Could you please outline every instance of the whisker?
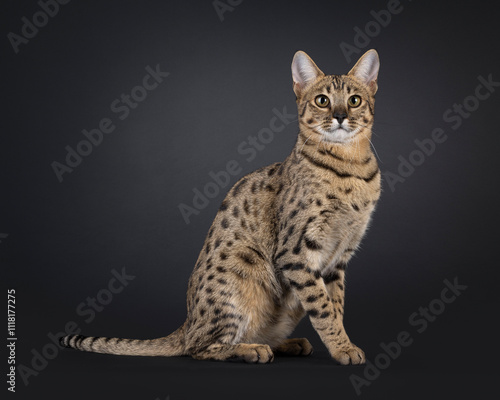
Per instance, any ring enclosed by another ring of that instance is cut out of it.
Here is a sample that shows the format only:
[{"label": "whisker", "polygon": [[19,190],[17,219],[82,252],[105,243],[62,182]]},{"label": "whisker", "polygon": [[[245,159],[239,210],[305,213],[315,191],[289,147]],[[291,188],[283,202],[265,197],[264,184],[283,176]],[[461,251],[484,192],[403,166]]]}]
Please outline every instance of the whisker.
[{"label": "whisker", "polygon": [[380,161],[380,162],[384,163],[383,162],[379,156],[375,148],[375,147],[370,139],[367,135],[363,135],[369,140],[371,146],[373,149],[376,156]]},{"label": "whisker", "polygon": [[[361,158],[361,156],[359,142],[359,136],[355,136],[356,140],[355,139],[356,148],[357,149],[355,149],[358,155],[358,158]],[[352,159],[354,159],[354,154],[353,157]]]},{"label": "whisker", "polygon": [[382,122],[379,120],[378,121],[377,119],[376,124],[386,125],[388,126],[399,127],[403,127],[406,125],[402,124],[393,124]]},{"label": "whisker", "polygon": [[354,122],[353,125],[356,126],[354,125],[360,126],[364,128],[370,129],[373,134],[378,137],[381,137],[373,127],[370,128],[369,126],[365,125],[362,124],[358,122]]},{"label": "whisker", "polygon": [[302,146],[299,152],[301,153],[305,145],[309,139],[313,136],[314,132],[305,140],[305,141]]}]

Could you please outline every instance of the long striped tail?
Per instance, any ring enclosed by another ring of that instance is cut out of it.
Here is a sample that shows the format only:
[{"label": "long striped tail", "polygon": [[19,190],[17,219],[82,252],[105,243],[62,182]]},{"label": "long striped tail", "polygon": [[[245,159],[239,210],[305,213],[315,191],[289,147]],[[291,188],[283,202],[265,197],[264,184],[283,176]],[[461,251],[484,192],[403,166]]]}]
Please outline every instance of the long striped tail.
[{"label": "long striped tail", "polygon": [[162,356],[167,357],[184,355],[183,334],[183,326],[171,334],[165,337],[147,340],[95,337],[89,337],[78,335],[72,335],[61,337],[60,342],[63,347],[71,348],[83,351],[93,352],[106,354],[123,355],[148,356]]}]

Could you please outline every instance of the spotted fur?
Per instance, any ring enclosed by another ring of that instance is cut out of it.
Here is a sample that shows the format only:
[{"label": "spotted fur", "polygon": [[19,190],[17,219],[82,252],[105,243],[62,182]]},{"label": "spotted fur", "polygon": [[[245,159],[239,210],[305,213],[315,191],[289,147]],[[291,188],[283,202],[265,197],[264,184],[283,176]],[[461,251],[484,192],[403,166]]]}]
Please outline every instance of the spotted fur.
[{"label": "spotted fur", "polygon": [[[262,363],[273,361],[274,354],[309,355],[313,350],[307,339],[287,339],[299,321],[307,315],[333,358],[342,364],[360,364],[365,362],[365,354],[348,339],[343,324],[346,267],[364,235],[380,194],[380,172],[370,144],[379,61],[376,51],[370,49],[347,75],[324,75],[305,53],[299,51],[294,57],[292,71],[299,115],[300,132],[292,152],[284,161],[260,169],[240,179],[224,199],[209,231],[189,281],[187,296],[187,319],[179,329],[167,337],[151,340],[137,340],[72,336],[61,338],[62,345],[81,350],[113,354],[155,356],[189,355],[196,359],[228,360],[233,359]],[[349,98],[354,95],[359,96],[362,102],[356,107],[349,106]]]}]

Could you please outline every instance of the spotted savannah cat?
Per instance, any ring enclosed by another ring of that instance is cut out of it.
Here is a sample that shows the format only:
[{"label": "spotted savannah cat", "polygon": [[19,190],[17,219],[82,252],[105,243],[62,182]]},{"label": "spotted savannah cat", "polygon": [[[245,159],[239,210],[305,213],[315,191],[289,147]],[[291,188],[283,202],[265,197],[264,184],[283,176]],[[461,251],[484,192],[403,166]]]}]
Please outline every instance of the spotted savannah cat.
[{"label": "spotted savannah cat", "polygon": [[295,54],[292,64],[293,88],[297,98],[300,130],[297,141],[290,154],[283,162],[264,167],[240,179],[231,189],[222,203],[210,229],[189,281],[187,295],[187,318],[184,324],[169,336],[150,340],[139,340],[71,335],[60,339],[63,346],[85,351],[120,355],[169,356],[189,355],[196,359],[226,360],[237,359],[252,363],[267,363],[273,361],[274,354],[309,355],[313,349],[307,338],[287,339],[297,324],[306,314],[333,358],[342,364],[361,364],[365,362],[364,352],[351,342],[343,326],[344,302],[344,279],[346,266],[363,237],[380,194],[380,171],[370,146],[379,61],[376,50],[368,50],[347,75],[324,75],[308,55],[300,51]]}]

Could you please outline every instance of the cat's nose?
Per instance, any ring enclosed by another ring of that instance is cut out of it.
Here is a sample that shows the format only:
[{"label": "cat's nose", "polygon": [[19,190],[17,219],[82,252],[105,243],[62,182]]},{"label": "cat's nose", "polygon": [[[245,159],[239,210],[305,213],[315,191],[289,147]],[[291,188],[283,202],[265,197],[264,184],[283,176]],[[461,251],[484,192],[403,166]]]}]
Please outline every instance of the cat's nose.
[{"label": "cat's nose", "polygon": [[340,125],[343,123],[344,119],[348,118],[346,113],[334,113],[333,116],[337,120]]}]

